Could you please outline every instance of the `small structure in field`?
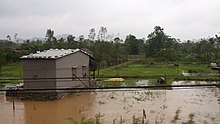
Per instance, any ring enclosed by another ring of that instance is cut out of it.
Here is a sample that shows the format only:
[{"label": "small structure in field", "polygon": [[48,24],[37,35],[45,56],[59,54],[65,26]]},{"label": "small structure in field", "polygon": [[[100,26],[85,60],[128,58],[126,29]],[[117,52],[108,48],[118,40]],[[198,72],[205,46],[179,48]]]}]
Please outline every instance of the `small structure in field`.
[{"label": "small structure in field", "polygon": [[21,57],[23,64],[24,91],[26,89],[46,89],[69,88],[77,88],[90,87],[93,85],[94,81],[90,81],[94,78],[94,74],[91,78],[90,74],[90,70],[91,71],[95,72],[96,68],[96,64],[95,59],[91,54],[79,49],[50,49],[41,52],[39,51],[36,53],[24,56]]},{"label": "small structure in field", "polygon": [[90,54],[82,50],[78,49],[66,49],[68,50],[62,49],[50,49],[42,52],[38,51],[37,52],[37,53],[24,56],[21,57],[23,64],[24,84],[24,88],[68,88],[75,87],[73,88],[82,87],[87,87],[91,86],[90,81],[91,77],[90,76],[90,71],[95,71],[96,67],[95,62],[95,58]]}]

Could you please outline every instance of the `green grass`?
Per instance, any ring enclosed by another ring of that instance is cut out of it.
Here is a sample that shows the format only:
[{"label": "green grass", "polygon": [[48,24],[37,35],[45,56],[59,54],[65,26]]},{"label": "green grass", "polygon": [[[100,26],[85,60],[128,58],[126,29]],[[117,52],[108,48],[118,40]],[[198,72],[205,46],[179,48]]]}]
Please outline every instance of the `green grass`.
[{"label": "green grass", "polygon": [[182,64],[184,65],[180,65],[180,72],[185,71],[186,72],[191,71],[199,73],[216,73],[218,72],[209,68],[208,67],[206,64]]},{"label": "green grass", "polygon": [[140,64],[131,64],[127,65],[121,64],[123,65],[118,65],[120,66],[116,68],[115,66],[113,67],[102,69],[100,72],[100,76],[107,77],[146,77],[159,76],[170,75],[174,75],[176,74],[175,71],[176,70],[175,67],[168,65],[169,66],[159,65],[147,66]]},{"label": "green grass", "polygon": [[21,63],[11,63],[9,64],[8,64],[2,67],[2,73],[1,77],[22,77],[23,74],[22,65]]},{"label": "green grass", "polygon": [[177,71],[179,74],[178,78],[180,79],[187,80],[187,79],[192,80],[218,80],[218,77],[216,76],[212,77],[208,76],[203,77],[205,76],[198,77],[200,76],[194,77],[185,77],[181,76],[182,72],[202,73],[203,74],[218,73],[218,72],[207,67],[207,65],[203,64],[179,64],[179,68],[174,67],[174,65],[172,64],[152,64],[154,65],[146,64],[136,64],[132,62],[127,62],[129,63],[124,63],[117,66],[118,67],[114,66],[108,68],[102,69],[100,70],[99,77],[97,74],[97,77],[107,78],[114,77],[133,78],[155,79],[157,79],[161,76],[166,77],[169,81],[173,81],[176,77]]},{"label": "green grass", "polygon": [[0,87],[4,86],[4,84],[13,83],[11,84],[20,83],[20,81],[18,80],[3,80],[1,79],[10,78],[21,78],[23,75],[22,64],[20,63],[11,63],[9,64],[8,64],[4,66],[2,66],[0,77],[1,81],[0,79]]},{"label": "green grass", "polygon": [[[107,77],[136,77],[134,76],[140,77],[165,76],[176,76],[177,68],[173,66],[173,64],[154,65],[133,64],[127,64],[129,65],[123,64],[122,64],[117,67],[115,66],[103,69],[100,70],[100,76]],[[191,70],[195,71],[198,73],[216,73],[216,71],[212,70],[206,66],[204,65],[188,65],[184,64],[186,65],[181,65],[179,68],[179,73],[183,72],[181,71],[188,72]]]}]

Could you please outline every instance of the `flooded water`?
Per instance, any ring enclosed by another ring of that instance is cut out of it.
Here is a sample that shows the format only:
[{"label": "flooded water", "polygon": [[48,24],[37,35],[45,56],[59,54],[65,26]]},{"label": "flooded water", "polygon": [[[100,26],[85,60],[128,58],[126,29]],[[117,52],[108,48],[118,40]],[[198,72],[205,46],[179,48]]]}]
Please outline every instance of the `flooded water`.
[{"label": "flooded water", "polygon": [[[4,93],[0,93],[0,123],[3,124],[74,124],[74,121],[79,121],[82,117],[89,118],[94,118],[98,113],[102,122],[106,124],[113,124],[113,120],[117,124],[121,122],[124,124],[131,124],[135,120],[141,120],[143,115],[146,115],[145,123],[147,121],[151,124],[164,124],[188,122],[194,122],[198,124],[206,123],[213,124],[220,124],[220,90],[214,87],[210,88],[206,87],[207,88],[178,88],[171,90],[143,90],[119,91],[97,92],[97,94],[92,92],[76,93],[68,97],[55,101],[25,101],[15,100],[15,109],[13,112],[13,98],[5,97]],[[189,83],[187,82],[173,82],[176,84]],[[203,81],[198,83],[204,83]]]}]

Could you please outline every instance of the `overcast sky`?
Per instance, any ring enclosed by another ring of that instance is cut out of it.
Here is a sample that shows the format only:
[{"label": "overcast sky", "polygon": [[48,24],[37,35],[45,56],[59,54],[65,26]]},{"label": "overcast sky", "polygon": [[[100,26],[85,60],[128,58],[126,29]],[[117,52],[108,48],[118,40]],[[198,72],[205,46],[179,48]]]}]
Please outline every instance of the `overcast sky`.
[{"label": "overcast sky", "polygon": [[205,38],[209,36],[214,36],[215,34],[219,34],[220,30],[220,0],[0,0],[0,39],[6,39],[7,34],[12,36],[17,32],[19,38],[46,37],[45,36],[47,28],[55,31],[55,35],[64,34],[71,34],[77,37],[82,34],[87,38],[90,29],[95,28],[97,33],[101,26],[103,26],[107,28],[109,34],[118,34],[119,32],[121,38],[125,38],[126,35],[131,34],[135,35],[138,38],[147,38],[147,35],[153,31],[154,26],[160,26],[164,28],[164,32],[172,37],[181,39],[182,40]]}]

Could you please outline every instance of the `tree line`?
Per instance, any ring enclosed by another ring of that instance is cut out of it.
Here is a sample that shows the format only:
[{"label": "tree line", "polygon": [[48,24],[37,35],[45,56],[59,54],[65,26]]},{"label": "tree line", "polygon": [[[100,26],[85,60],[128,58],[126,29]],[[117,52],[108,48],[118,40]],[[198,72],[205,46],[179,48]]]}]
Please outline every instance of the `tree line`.
[{"label": "tree line", "polygon": [[213,62],[220,63],[220,38],[217,34],[213,37],[205,38],[199,40],[195,42],[190,40],[184,41],[174,38],[170,36],[165,33],[163,28],[159,26],[155,26],[152,32],[148,34],[147,39],[137,39],[134,35],[130,34],[124,40],[117,36],[107,34],[107,28],[101,26],[96,39],[96,32],[94,28],[89,30],[89,34],[87,39],[81,34],[77,40],[73,35],[68,35],[68,38],[63,38],[57,39],[54,35],[54,31],[50,29],[47,29],[45,37],[46,41],[42,40],[33,41],[27,40],[24,43],[12,42],[9,37],[8,40],[0,40],[0,60],[1,66],[7,63],[19,61],[19,57],[25,54],[34,53],[37,51],[41,51],[52,48],[65,49],[74,49],[78,48],[85,49],[91,52],[97,60],[98,66],[110,66],[119,64],[128,60],[128,55],[145,55],[146,58],[152,58],[156,61],[171,62],[193,62],[206,63]]}]

